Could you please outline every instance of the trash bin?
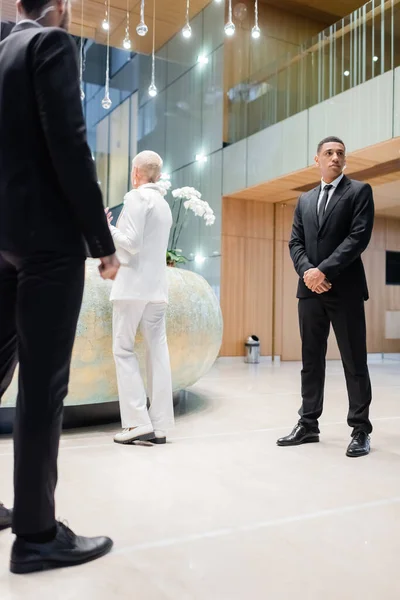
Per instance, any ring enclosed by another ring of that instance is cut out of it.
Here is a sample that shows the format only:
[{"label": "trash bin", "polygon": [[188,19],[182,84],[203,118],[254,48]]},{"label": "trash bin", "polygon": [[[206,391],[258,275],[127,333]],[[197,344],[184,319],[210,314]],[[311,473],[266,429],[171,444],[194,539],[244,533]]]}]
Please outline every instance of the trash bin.
[{"label": "trash bin", "polygon": [[260,343],[259,339],[256,335],[252,335],[246,340],[245,345],[245,363],[252,364],[258,364],[260,360]]}]

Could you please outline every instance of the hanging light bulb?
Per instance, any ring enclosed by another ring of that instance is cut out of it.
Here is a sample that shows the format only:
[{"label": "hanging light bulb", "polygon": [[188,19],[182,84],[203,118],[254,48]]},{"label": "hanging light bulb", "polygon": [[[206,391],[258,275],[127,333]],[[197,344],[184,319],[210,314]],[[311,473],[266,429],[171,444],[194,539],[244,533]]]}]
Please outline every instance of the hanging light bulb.
[{"label": "hanging light bulb", "polygon": [[259,27],[258,20],[258,0],[255,0],[255,5],[254,9],[255,15],[255,23],[251,31],[251,35],[253,39],[259,39],[261,35],[261,31]]},{"label": "hanging light bulb", "polygon": [[123,41],[123,46],[125,50],[130,50],[131,48],[131,42],[129,38],[130,37],[125,37]]},{"label": "hanging light bulb", "polygon": [[107,3],[107,0],[104,0],[104,4],[105,16],[102,22],[102,29],[105,31],[109,31],[110,27],[109,18],[109,11]]},{"label": "hanging light bulb", "polygon": [[225,25],[224,30],[226,35],[230,37],[234,35],[235,31],[235,26],[232,19],[232,0],[229,0],[228,11],[228,21]]},{"label": "hanging light bulb", "polygon": [[[107,35],[107,43],[106,64],[106,68],[105,91],[105,95],[101,103],[103,109],[108,110],[111,108],[112,104],[109,93],[109,69],[110,47],[110,32],[108,28]],[[108,4],[107,13],[108,15],[110,12],[110,0],[108,0]]]},{"label": "hanging light bulb", "polygon": [[190,0],[187,0],[186,5],[186,21],[185,25],[182,30],[182,35],[187,39],[191,37],[192,33],[192,29],[190,25]]},{"label": "hanging light bulb", "polygon": [[129,0],[127,0],[126,19],[126,23],[125,36],[123,42],[123,48],[126,50],[130,50],[131,48],[130,32],[129,11]]},{"label": "hanging light bulb", "polygon": [[142,20],[136,28],[136,31],[139,36],[143,37],[147,34],[148,30],[148,28],[146,24],[145,24]]},{"label": "hanging light bulb", "polygon": [[104,97],[101,102],[103,109],[108,110],[111,108],[112,104],[112,102],[109,95],[109,91],[107,91]]},{"label": "hanging light bulb", "polygon": [[156,85],[155,87],[155,83],[152,82],[149,87],[148,89],[148,93],[150,97],[154,97],[157,95],[158,91]]},{"label": "hanging light bulb", "polygon": [[152,51],[152,62],[151,81],[150,85],[148,89],[148,93],[150,97],[155,97],[158,92],[157,88],[155,84],[155,29],[156,25],[155,12],[155,0],[153,0],[153,28]]},{"label": "hanging light bulb", "polygon": [[234,35],[235,31],[235,26],[233,22],[232,21],[228,21],[224,28],[225,34],[230,37]]},{"label": "hanging light bulb", "polygon": [[187,39],[191,37],[192,33],[192,29],[189,23],[187,23],[182,30],[182,35]]},{"label": "hanging light bulb", "polygon": [[84,0],[81,0],[81,24],[80,47],[79,65],[80,81],[80,96],[82,103],[85,98],[85,95],[83,87],[83,64],[84,60],[83,41],[83,21],[84,3],[83,5]]},{"label": "hanging light bulb", "polygon": [[140,15],[140,21],[136,28],[136,31],[138,35],[142,37],[146,35],[148,32],[148,28],[144,20],[144,16],[145,0],[141,0]]}]

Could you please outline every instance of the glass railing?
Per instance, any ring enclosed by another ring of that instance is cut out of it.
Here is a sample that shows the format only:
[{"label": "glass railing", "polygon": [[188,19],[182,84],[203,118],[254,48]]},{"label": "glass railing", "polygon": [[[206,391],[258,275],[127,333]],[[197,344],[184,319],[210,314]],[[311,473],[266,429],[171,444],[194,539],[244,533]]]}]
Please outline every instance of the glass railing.
[{"label": "glass railing", "polygon": [[243,82],[228,90],[228,143],[233,143],[240,140],[343,92],[363,83],[400,65],[400,0],[371,0],[370,2],[322,32],[300,47],[287,53],[278,60],[267,65]]}]

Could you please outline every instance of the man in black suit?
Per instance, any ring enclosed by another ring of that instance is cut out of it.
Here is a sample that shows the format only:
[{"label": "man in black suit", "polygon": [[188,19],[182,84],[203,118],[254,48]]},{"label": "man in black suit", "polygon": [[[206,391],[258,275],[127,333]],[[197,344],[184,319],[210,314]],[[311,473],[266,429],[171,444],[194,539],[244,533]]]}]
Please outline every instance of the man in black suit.
[{"label": "man in black suit", "polygon": [[9,34],[13,28],[15,24],[9,21],[1,21],[0,24],[0,41],[4,40]]},{"label": "man in black suit", "polygon": [[75,45],[67,33],[70,11],[69,0],[20,0],[17,4],[22,19],[0,46],[0,389],[0,399],[10,383],[18,360],[19,364],[19,385],[14,432],[14,483],[15,501],[12,526],[16,536],[11,555],[11,570],[17,574],[83,563],[103,555],[111,549],[112,541],[107,538],[86,538],[77,536],[63,524],[55,521],[54,495],[57,479],[57,459],[63,412],[63,400],[67,394],[71,356],[84,285],[84,266],[87,246],[93,257],[100,258],[100,273],[104,279],[114,279],[119,266],[104,210],[91,153],[86,141],[86,132],[81,103]]},{"label": "man in black suit", "polygon": [[315,159],[322,176],[321,185],[301,196],[297,204],[289,248],[296,271],[300,278],[297,292],[303,363],[302,375],[302,405],[299,413],[300,419],[291,433],[277,442],[279,446],[290,446],[319,441],[318,419],[322,415],[325,377],[325,361],[329,331],[332,323],[340,351],[345,374],[349,400],[348,424],[353,429],[351,441],[347,449],[347,456],[356,457],[367,455],[370,449],[369,435],[373,429],[369,419],[369,408],[371,401],[371,386],[367,364],[366,331],[364,303],[368,298],[368,290],[361,255],[370,241],[374,218],[374,202],[370,185],[349,179],[343,173],[346,160],[344,143],[336,137],[328,137],[320,142]]}]

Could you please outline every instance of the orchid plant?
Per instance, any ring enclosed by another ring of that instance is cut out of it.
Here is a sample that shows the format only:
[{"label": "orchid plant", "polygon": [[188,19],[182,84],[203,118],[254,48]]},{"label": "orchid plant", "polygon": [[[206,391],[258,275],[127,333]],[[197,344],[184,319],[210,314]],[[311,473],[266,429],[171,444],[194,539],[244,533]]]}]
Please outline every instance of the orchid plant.
[{"label": "orchid plant", "polygon": [[[200,192],[192,187],[186,186],[181,188],[175,189],[171,192],[173,199],[172,214],[173,212],[173,224],[170,241],[171,239],[170,247],[167,252],[167,265],[184,264],[188,260],[183,256],[178,248],[179,240],[183,229],[189,217],[189,211],[193,211],[194,215],[204,219],[206,226],[210,226],[214,224],[215,220],[215,216],[213,211],[207,201],[203,200]],[[161,179],[159,184],[164,191],[165,196],[171,187],[170,181],[166,179]]]}]

